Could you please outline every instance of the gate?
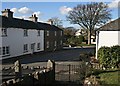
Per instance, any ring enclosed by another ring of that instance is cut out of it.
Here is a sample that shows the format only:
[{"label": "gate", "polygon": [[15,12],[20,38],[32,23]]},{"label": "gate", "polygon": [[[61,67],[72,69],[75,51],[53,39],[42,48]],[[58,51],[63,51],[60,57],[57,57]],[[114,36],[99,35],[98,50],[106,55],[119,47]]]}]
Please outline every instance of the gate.
[{"label": "gate", "polygon": [[81,84],[80,77],[80,72],[82,68],[82,64],[79,62],[57,62],[55,66],[55,77],[56,81],[58,81],[62,83],[62,82],[67,83],[65,82],[70,83],[79,84],[80,85]]}]

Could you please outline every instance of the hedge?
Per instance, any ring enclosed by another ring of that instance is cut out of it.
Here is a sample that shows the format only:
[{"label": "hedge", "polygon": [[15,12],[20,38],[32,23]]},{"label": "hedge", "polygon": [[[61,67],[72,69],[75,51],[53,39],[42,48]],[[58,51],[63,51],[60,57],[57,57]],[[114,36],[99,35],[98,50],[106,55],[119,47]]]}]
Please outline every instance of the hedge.
[{"label": "hedge", "polygon": [[104,46],[99,49],[98,52],[98,59],[101,65],[106,68],[113,68],[111,67],[115,68],[113,67],[118,67],[118,65],[120,62],[120,46],[118,45],[110,47],[108,47]]}]

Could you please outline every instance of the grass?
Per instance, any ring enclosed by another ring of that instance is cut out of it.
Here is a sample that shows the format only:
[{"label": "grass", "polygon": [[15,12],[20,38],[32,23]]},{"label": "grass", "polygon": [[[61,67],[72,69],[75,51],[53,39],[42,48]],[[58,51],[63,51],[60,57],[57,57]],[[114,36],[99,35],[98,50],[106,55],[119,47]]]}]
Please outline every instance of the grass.
[{"label": "grass", "polygon": [[120,70],[115,70],[111,71],[107,71],[103,73],[98,74],[99,77],[100,75],[100,81],[102,85],[102,86],[106,86],[106,84],[110,86],[120,86],[119,80],[120,76]]}]

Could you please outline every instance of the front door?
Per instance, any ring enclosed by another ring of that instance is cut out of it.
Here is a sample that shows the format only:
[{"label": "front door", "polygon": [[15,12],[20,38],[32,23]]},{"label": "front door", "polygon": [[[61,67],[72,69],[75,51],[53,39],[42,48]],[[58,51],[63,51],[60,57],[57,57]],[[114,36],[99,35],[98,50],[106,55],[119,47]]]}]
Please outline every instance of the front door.
[{"label": "front door", "polygon": [[32,43],[31,46],[31,52],[34,53],[35,49],[35,43]]}]

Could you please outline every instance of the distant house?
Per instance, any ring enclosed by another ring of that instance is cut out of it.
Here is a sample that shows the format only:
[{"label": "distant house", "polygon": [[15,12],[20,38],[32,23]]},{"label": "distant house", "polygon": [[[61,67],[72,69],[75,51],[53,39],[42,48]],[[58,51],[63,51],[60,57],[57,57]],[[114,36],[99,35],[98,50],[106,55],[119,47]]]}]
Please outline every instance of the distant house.
[{"label": "distant house", "polygon": [[120,45],[120,25],[119,27],[120,23],[120,18],[117,19],[108,23],[101,27],[100,27],[98,31],[96,31],[96,59],[97,57],[97,51],[98,51],[100,47],[104,46],[108,46],[109,47],[115,45]]},{"label": "distant house", "polygon": [[78,36],[83,35],[83,36],[87,33],[86,30],[82,29],[79,29],[79,30],[75,32],[75,36]]},{"label": "distant house", "polygon": [[2,11],[2,15],[0,17],[0,22],[3,22],[0,25],[0,57],[1,57],[0,59],[4,59],[14,57],[30,54],[43,51],[45,52],[48,51],[53,51],[62,49],[63,43],[63,30],[53,25],[52,25],[45,23],[38,22],[37,19],[36,15],[32,15],[32,16],[28,18],[31,20],[18,19],[13,17],[13,12],[8,9],[4,9],[6,10]]},{"label": "distant house", "polygon": [[[84,36],[85,40],[87,41],[88,40],[87,35],[87,30],[83,29],[78,29],[80,30],[76,31],[75,36],[80,36],[80,35]],[[96,44],[95,31],[92,31],[91,40],[91,44]]]}]

